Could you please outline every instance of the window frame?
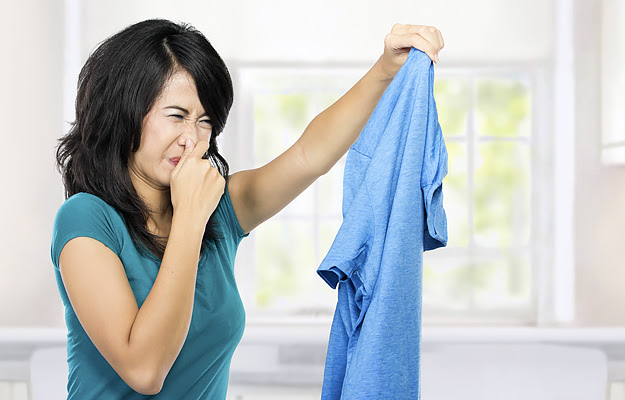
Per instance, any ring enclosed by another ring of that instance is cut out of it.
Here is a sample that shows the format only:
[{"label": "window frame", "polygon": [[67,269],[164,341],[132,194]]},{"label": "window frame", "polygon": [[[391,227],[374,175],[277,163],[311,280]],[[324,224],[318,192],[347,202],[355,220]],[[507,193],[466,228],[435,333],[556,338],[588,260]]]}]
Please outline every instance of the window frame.
[{"label": "window frame", "polygon": [[[554,211],[555,206],[551,199],[558,198],[557,191],[558,172],[566,168],[554,166],[554,160],[568,146],[554,146],[555,138],[548,133],[555,124],[551,102],[557,89],[554,75],[556,70],[547,62],[486,64],[476,63],[455,64],[447,61],[445,66],[436,65],[436,77],[462,76],[483,78],[498,77],[512,74],[526,76],[531,93],[531,132],[529,137],[531,154],[532,180],[530,199],[532,216],[530,239],[534,305],[531,311],[530,320],[501,322],[502,325],[549,325],[565,322],[574,306],[573,290],[574,278],[574,269],[572,264],[556,266],[556,253],[565,253],[572,248],[571,235],[564,235],[557,225],[558,217]],[[370,64],[358,63],[261,63],[228,61],[236,94],[227,135],[231,151],[230,158],[233,171],[256,168],[252,163],[254,150],[249,145],[250,141],[245,132],[253,132],[252,96],[254,92],[242,78],[246,69],[257,69],[283,71],[290,69],[303,69],[306,73],[316,70],[331,74],[333,70],[347,69],[360,70],[363,74],[370,68]],[[255,234],[253,230],[249,237],[241,241],[234,271],[239,271],[237,278],[241,280],[239,285],[241,296],[250,301],[252,294],[245,291],[253,288],[253,271]],[[271,322],[290,325],[327,324],[332,319],[324,318],[259,318],[249,315],[248,325],[264,325]],[[560,191],[572,193],[572,186],[560,186]],[[473,157],[472,148],[467,148],[467,157]],[[571,255],[562,259],[573,259]],[[533,194],[542,193],[542,197]]]}]

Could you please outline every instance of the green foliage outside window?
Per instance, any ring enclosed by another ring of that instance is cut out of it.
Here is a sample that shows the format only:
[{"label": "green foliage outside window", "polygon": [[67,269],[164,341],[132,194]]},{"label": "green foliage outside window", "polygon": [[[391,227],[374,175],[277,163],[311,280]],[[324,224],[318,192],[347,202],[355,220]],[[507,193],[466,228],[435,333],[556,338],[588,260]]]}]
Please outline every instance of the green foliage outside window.
[{"label": "green foliage outside window", "polygon": [[[424,254],[424,315],[447,313],[482,314],[507,308],[528,309],[531,305],[530,223],[531,219],[531,97],[528,85],[517,78],[472,79],[465,77],[442,77],[436,79],[434,89],[439,121],[445,138],[449,157],[449,172],[443,182],[444,204],[448,220],[449,246],[435,251],[436,255]],[[336,295],[316,274],[317,267],[329,249],[341,223],[342,187],[343,166],[340,162],[275,217],[258,227],[256,250],[256,307],[262,310],[277,310],[294,313],[297,307],[312,309],[335,309]],[[339,98],[344,92],[313,91],[299,92],[295,91],[287,93],[259,93],[254,98],[254,146],[255,164],[262,165],[276,157],[297,140],[312,118]]]}]

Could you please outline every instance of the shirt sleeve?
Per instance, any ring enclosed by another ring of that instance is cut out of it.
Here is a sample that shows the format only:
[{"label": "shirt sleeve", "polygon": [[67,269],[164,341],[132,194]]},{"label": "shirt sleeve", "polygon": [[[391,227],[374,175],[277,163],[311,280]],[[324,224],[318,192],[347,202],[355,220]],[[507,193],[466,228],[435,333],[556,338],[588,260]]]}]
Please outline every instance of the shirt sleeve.
[{"label": "shirt sleeve", "polygon": [[[327,254],[317,269],[318,275],[334,290],[340,281],[351,279],[361,282],[362,280],[358,275],[358,271],[366,262],[374,233],[373,211],[366,181],[363,181],[361,185],[353,189],[350,184],[344,186],[343,221]],[[345,169],[345,182],[352,182],[351,177],[353,173],[359,173],[361,164],[356,163],[365,156],[356,152],[350,151]],[[354,198],[348,200],[350,204],[346,205],[346,195]]]},{"label": "shirt sleeve", "polygon": [[[233,207],[230,195],[228,185],[227,181],[223,197],[224,204],[223,205],[223,214],[224,222],[228,225],[228,229],[233,232],[237,239],[240,240],[243,238],[248,237],[250,233],[245,233],[239,222]],[[231,175],[228,175],[228,182],[229,180]]]},{"label": "shirt sleeve", "polygon": [[112,219],[110,207],[104,201],[93,195],[86,193],[78,193],[65,201],[58,210],[54,220],[51,244],[51,257],[55,268],[59,269],[59,259],[61,251],[67,242],[76,237],[89,237],[99,241],[112,250],[115,254],[119,255],[121,251],[121,246],[118,236],[115,231]]},{"label": "shirt sleeve", "polygon": [[426,218],[425,230],[423,236],[424,251],[431,250],[441,247],[446,246],[448,238],[446,214],[443,205],[443,179],[448,173],[448,156],[441,128],[439,123],[433,91],[434,66],[430,66],[428,106],[428,117],[425,148],[421,180]]}]

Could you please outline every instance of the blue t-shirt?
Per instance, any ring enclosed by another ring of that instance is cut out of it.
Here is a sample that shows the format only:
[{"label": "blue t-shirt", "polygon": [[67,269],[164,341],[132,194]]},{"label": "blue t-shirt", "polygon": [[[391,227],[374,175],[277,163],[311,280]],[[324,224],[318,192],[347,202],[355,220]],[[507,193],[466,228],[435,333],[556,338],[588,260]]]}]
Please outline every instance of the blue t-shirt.
[{"label": "blue t-shirt", "polygon": [[101,399],[226,399],[231,358],[243,334],[245,325],[245,312],[235,280],[233,267],[237,248],[243,237],[247,236],[237,221],[226,184],[225,190],[215,211],[215,221],[224,239],[217,240],[216,247],[207,247],[199,261],[192,317],[186,341],[165,380],[162,389],[157,395],[149,396],[139,394],[126,384],[100,353],[88,336],[79,321],[68,298],[59,270],[59,256],[64,245],[73,238],[80,236],[91,237],[101,242],[116,254],[122,263],[139,308],[143,303],[151,289],[159,271],[160,261],[142,256],[134,244],[120,214],[110,205],[95,195],[84,193],[77,193],[66,200],[57,211],[53,227],[51,254],[58,288],[65,307],[65,319],[68,330],[67,347],[69,373],[68,380],[68,399],[80,400]]},{"label": "blue t-shirt", "polygon": [[442,182],[447,173],[447,153],[438,119],[433,93],[434,67],[429,57],[417,48],[411,48],[407,59],[383,95],[359,137],[347,154],[343,185],[343,222],[328,253],[318,268],[318,273],[333,289],[338,285],[338,301],[331,329],[327,352],[322,393],[322,400],[388,399],[413,400],[420,398],[420,365],[423,251],[447,245],[447,221],[443,205]]}]

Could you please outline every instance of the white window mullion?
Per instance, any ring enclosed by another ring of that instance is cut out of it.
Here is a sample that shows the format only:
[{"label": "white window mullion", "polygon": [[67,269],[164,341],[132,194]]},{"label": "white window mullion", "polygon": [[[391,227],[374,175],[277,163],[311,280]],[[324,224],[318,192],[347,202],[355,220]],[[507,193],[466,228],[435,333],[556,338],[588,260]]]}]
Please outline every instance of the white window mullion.
[{"label": "white window mullion", "polygon": [[[468,216],[469,220],[468,229],[468,242],[467,247],[468,259],[470,266],[474,273],[474,266],[479,257],[476,248],[476,242],[474,236],[474,201],[475,183],[474,174],[476,169],[475,162],[475,153],[477,150],[477,139],[479,138],[477,126],[477,119],[475,115],[476,111],[477,97],[476,83],[475,82],[476,77],[473,73],[468,76],[470,98],[469,109],[467,115],[467,157],[468,161],[467,186],[467,190]],[[471,305],[470,310],[474,312],[474,290],[471,299]]]},{"label": "white window mullion", "polygon": [[554,81],[554,147],[554,171],[553,182],[555,190],[553,200],[554,217],[553,224],[555,234],[554,241],[553,282],[552,290],[553,302],[553,323],[571,323],[575,318],[574,295],[575,276],[573,242],[574,229],[575,167],[575,94],[573,58],[573,0],[556,0],[556,51],[553,77]]}]

